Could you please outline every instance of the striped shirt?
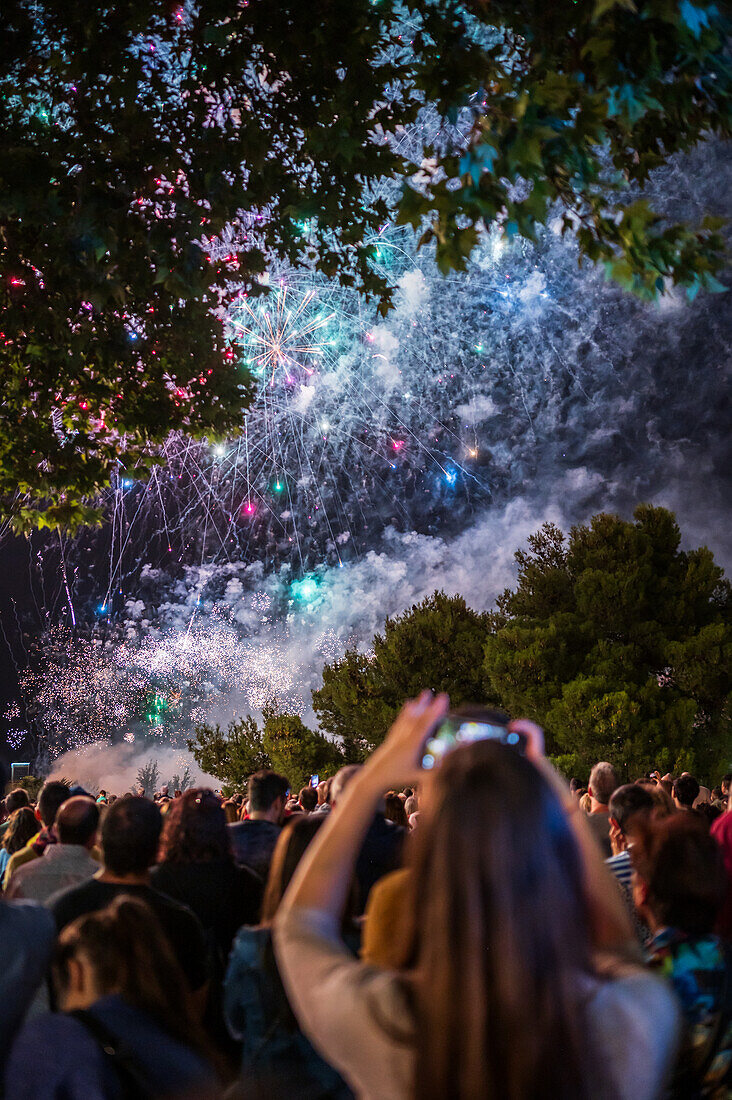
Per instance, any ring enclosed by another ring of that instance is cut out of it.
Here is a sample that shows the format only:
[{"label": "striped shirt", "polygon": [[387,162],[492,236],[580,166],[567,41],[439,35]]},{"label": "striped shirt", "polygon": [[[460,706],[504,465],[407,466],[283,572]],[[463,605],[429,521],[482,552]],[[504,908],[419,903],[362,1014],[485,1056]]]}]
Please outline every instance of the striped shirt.
[{"label": "striped shirt", "polygon": [[633,898],[631,877],[633,869],[630,857],[630,853],[626,850],[605,860],[606,864],[615,877],[619,884],[629,912],[638,941],[643,945],[650,943],[651,934],[649,929],[640,918],[635,909]]},{"label": "striped shirt", "polygon": [[605,860],[606,864],[625,891],[629,890],[631,886],[632,865],[629,852],[627,850]]}]

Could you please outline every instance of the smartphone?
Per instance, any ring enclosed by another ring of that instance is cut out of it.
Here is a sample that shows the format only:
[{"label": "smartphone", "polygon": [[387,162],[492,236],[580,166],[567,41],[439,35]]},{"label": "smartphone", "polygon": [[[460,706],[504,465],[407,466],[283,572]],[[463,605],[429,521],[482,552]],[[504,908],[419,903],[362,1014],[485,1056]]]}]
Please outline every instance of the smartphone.
[{"label": "smartphone", "polygon": [[310,786],[317,789],[319,782],[319,774],[315,774],[310,776]]},{"label": "smartphone", "polygon": [[475,706],[467,706],[448,713],[426,743],[422,760],[422,768],[431,769],[439,765],[446,754],[459,745],[484,740],[493,740],[525,753],[527,739],[525,735],[508,730],[509,718],[504,712]]}]

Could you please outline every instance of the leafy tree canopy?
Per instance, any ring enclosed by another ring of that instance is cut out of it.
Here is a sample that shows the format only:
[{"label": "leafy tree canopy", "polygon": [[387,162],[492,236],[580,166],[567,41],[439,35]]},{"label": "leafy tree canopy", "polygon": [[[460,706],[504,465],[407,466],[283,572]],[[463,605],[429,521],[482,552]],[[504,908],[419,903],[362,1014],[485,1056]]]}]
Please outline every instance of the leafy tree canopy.
[{"label": "leafy tree canopy", "polygon": [[508,711],[536,718],[549,733],[549,749],[567,756],[564,764],[582,774],[598,759],[609,759],[631,778],[652,766],[678,773],[684,768],[706,776],[728,768],[732,744],[729,715],[732,686],[732,593],[709,549],[681,551],[679,528],[669,510],[642,505],[635,510],[635,523],[607,514],[596,515],[587,526],[573,527],[567,539],[558,528],[548,524],[529,540],[529,550],[517,552],[518,578],[516,588],[503,593],[492,617],[493,630],[485,645],[486,679]]},{"label": "leafy tree canopy", "polygon": [[489,625],[489,616],[470,610],[461,596],[448,597],[442,592],[435,593],[400,616],[385,621],[384,633],[374,636],[372,654],[365,655],[353,650],[323,669],[323,687],[313,693],[313,706],[322,730],[341,741],[347,762],[357,762],[369,754],[381,741],[405,699],[416,695],[426,687],[449,693],[453,704],[486,701],[482,670],[482,652]]},{"label": "leafy tree canopy", "polygon": [[205,772],[221,780],[223,793],[228,794],[243,790],[250,775],[259,770],[271,767],[271,761],[263,746],[262,732],[254,719],[249,717],[232,721],[225,733],[218,724],[213,725],[203,724],[196,726],[194,739],[187,740],[188,747],[200,768]]},{"label": "leafy tree canopy", "polygon": [[273,768],[288,779],[294,795],[309,782],[311,775],[316,774],[323,778],[333,775],[344,762],[342,753],[336,745],[321,734],[306,727],[298,715],[282,714],[271,710],[266,712],[263,736],[263,745],[269,756]]},{"label": "leafy tree canopy", "polygon": [[188,746],[201,769],[221,780],[224,794],[245,790],[248,778],[256,771],[271,768],[287,777],[295,793],[308,782],[312,773],[326,777],[335,773],[344,761],[338,747],[322,735],[307,728],[299,716],[280,712],[272,703],[263,709],[264,724],[261,728],[253,718],[249,717],[231,722],[225,734],[218,725],[201,724],[195,728],[195,739],[188,741]]},{"label": "leafy tree canopy", "polygon": [[[95,518],[88,502],[123,464],[140,475],[155,458],[154,447],[172,430],[212,437],[240,430],[251,382],[225,346],[221,308],[236,286],[259,292],[258,277],[275,256],[381,291],[364,239],[383,223],[387,207],[364,189],[393,170],[397,159],[384,142],[370,137],[415,117],[397,93],[399,42],[389,51],[394,29],[393,3],[364,0],[242,4],[236,0],[177,5],[166,0],[9,0],[0,8],[0,99],[0,308],[3,314],[0,359],[5,398],[0,413],[0,499],[20,495],[15,524],[73,525]],[[211,249],[231,228],[231,250]]]},{"label": "leafy tree canopy", "polygon": [[135,785],[131,789],[136,795],[140,790],[145,797],[152,798],[158,788],[160,778],[159,767],[156,760],[150,760],[138,769]]},{"label": "leafy tree canopy", "polygon": [[[557,211],[582,252],[631,290],[652,298],[669,280],[689,290],[715,289],[724,251],[719,222],[707,218],[697,227],[667,223],[640,192],[651,171],[710,134],[729,136],[732,107],[728,9],[710,0],[580,0],[570,4],[466,3],[455,0],[283,0],[249,4],[226,0],[179,6],[166,0],[5,0],[0,9],[0,277],[2,405],[0,409],[0,502],[21,529],[36,524],[74,526],[100,518],[93,498],[125,467],[140,476],[156,459],[156,447],[172,429],[213,438],[240,430],[252,383],[226,347],[221,312],[234,290],[262,291],[258,278],[275,257],[360,285],[388,305],[389,292],[370,264],[369,237],[389,213],[376,183],[385,178],[402,182],[398,219],[423,230],[422,241],[434,241],[441,269],[463,268],[483,226],[499,220],[508,233],[530,236]],[[444,121],[433,147],[416,127],[405,144],[392,141],[431,103]]]},{"label": "leafy tree canopy", "polygon": [[322,734],[312,732],[298,717],[265,707],[263,730],[251,718],[232,723],[225,735],[218,726],[200,726],[189,746],[201,768],[239,789],[254,770],[270,766],[288,776],[295,790],[313,773],[332,774],[342,763],[361,762],[381,741],[404,700],[426,687],[448,692],[454,705],[471,702],[499,705],[510,713],[535,718],[547,730],[547,746],[563,768],[584,776],[596,760],[608,758],[629,778],[654,766],[677,773],[687,769],[706,779],[728,770],[732,753],[732,589],[707,547],[684,552],[673,513],[641,504],[630,522],[609,514],[598,514],[586,525],[573,527],[568,536],[549,523],[529,538],[528,549],[516,552],[518,575],[515,588],[504,591],[492,613],[477,613],[460,597],[438,592],[386,623],[368,655],[352,650],[323,669],[323,686],[312,695]]},{"label": "leafy tree canopy", "polygon": [[462,267],[476,240],[479,228],[500,219],[508,232],[532,238],[559,203],[563,232],[576,233],[581,253],[603,264],[608,275],[645,298],[655,298],[668,280],[695,295],[700,288],[722,289],[715,276],[722,266],[724,245],[718,219],[706,218],[696,227],[664,221],[640,192],[653,170],[713,133],[729,137],[732,126],[732,67],[729,49],[730,8],[713,0],[579,0],[569,3],[524,4],[506,0],[477,4],[447,0],[415,0],[407,6],[421,15],[421,27],[415,38],[415,79],[419,88],[445,115],[454,117],[460,91],[471,107],[467,137],[423,165],[419,187],[404,191],[400,217],[416,226],[431,220],[422,240],[436,240],[438,260],[443,270]]},{"label": "leafy tree canopy", "polygon": [[32,775],[28,775],[23,777],[15,783],[9,782],[6,788],[6,793],[19,787],[25,790],[32,801],[36,801],[43,786],[45,780]]}]

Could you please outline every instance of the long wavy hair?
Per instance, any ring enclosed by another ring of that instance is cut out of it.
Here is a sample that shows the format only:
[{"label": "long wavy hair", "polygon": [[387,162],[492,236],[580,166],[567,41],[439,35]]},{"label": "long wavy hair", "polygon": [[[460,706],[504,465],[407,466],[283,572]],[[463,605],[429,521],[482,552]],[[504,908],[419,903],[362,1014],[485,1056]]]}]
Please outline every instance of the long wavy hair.
[{"label": "long wavy hair", "polygon": [[320,814],[296,815],[291,817],[281,831],[274,849],[262,905],[261,921],[263,925],[270,925],[273,921],[280,903],[300,861],[319,828],[325,823],[326,817]]},{"label": "long wavy hair", "polygon": [[11,814],[2,845],[10,855],[19,851],[27,845],[30,840],[40,832],[41,827],[31,807],[25,806],[16,810]]},{"label": "long wavy hair", "polygon": [[159,862],[176,863],[233,862],[229,841],[225,811],[216,795],[210,789],[194,788],[188,790],[179,798],[172,801],[164,818],[160,844]]},{"label": "long wavy hair", "polygon": [[457,749],[446,757],[435,777],[430,809],[416,834],[411,860],[411,908],[415,921],[413,997],[417,1020],[415,1097],[428,1098],[526,1100],[589,1099],[592,1055],[579,1004],[580,975],[592,973],[589,923],[579,852],[562,807],[540,772],[514,750],[486,740]]}]

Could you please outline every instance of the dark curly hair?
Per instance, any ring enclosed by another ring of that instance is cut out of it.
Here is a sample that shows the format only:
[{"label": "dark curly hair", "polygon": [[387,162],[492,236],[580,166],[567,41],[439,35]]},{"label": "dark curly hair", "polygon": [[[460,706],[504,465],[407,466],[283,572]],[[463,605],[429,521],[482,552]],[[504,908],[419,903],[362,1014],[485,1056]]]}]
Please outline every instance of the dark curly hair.
[{"label": "dark curly hair", "polygon": [[227,862],[233,859],[231,852],[225,812],[219,799],[210,789],[194,788],[186,791],[183,795],[172,802],[164,819],[159,856],[159,863],[180,863]]}]

